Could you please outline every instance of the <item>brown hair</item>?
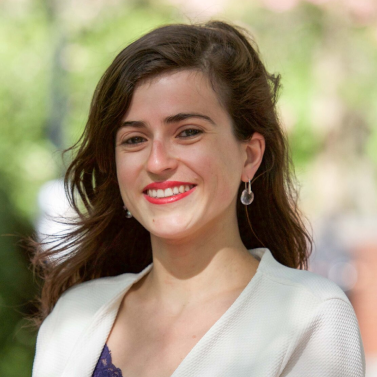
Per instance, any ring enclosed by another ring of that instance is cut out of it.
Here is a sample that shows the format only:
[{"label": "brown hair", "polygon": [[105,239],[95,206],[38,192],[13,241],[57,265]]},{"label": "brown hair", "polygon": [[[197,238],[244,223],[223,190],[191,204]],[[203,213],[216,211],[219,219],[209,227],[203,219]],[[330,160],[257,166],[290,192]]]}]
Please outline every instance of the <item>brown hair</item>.
[{"label": "brown hair", "polygon": [[[266,143],[265,153],[253,184],[256,200],[249,206],[244,206],[238,201],[237,214],[242,241],[247,248],[268,247],[279,262],[292,268],[307,268],[307,261],[311,251],[311,238],[305,229],[297,205],[297,196],[292,181],[292,172],[286,140],[279,123],[276,111],[276,103],[280,77],[269,74],[262,63],[254,43],[243,29],[218,21],[212,21],[205,24],[195,25],[174,24],[155,29],[134,42],[121,51],[104,74],[95,91],[86,128],[78,143],[68,150],[77,153],[65,174],[65,186],[72,205],[78,215],[73,231],[58,237],[59,241],[46,248],[46,243],[34,243],[36,252],[32,262],[44,281],[40,302],[40,320],[47,316],[63,292],[76,284],[99,277],[116,275],[126,272],[138,272],[153,261],[149,233],[134,219],[126,219],[116,176],[114,138],[131,100],[135,86],[141,81],[172,70],[193,69],[202,71],[208,76],[213,87],[233,120],[235,137],[239,140],[248,140],[255,131],[264,136]],[[239,190],[239,196],[245,187],[241,182]]]}]

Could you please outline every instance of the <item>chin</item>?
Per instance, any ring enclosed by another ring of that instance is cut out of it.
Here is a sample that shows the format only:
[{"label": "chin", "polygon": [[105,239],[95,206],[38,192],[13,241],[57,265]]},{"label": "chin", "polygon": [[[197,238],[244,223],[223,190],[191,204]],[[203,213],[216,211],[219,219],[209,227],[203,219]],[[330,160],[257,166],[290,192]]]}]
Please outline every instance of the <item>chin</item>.
[{"label": "chin", "polygon": [[157,221],[152,223],[150,227],[148,227],[149,232],[154,236],[160,238],[168,240],[178,240],[189,236],[193,233],[193,229],[187,222],[169,221],[162,221],[164,220]]}]

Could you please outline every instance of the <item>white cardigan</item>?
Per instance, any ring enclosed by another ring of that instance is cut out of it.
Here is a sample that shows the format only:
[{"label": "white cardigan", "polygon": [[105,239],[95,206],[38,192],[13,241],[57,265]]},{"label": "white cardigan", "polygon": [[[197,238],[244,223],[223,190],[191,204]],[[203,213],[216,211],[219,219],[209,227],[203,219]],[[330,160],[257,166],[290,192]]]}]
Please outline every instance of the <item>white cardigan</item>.
[{"label": "white cardigan", "polygon": [[[260,262],[257,272],[233,304],[199,341],[174,372],[172,377],[307,377],[363,377],[365,373],[365,358],[357,320],[353,308],[343,291],[334,283],[311,272],[289,268],[277,262],[268,249],[254,249],[250,251]],[[151,269],[151,264],[138,274],[127,273],[114,277],[96,279],[73,287],[64,293],[51,313],[43,323],[38,334],[36,354],[33,370],[33,377],[91,377],[94,369],[113,324],[122,299],[129,288]]]}]

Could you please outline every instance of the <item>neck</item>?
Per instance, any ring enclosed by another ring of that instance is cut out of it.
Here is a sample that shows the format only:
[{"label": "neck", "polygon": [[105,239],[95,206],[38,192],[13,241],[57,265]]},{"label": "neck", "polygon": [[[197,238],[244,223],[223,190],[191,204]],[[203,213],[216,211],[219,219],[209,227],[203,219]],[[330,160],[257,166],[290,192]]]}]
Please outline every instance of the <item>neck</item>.
[{"label": "neck", "polygon": [[151,235],[153,255],[153,267],[145,282],[145,290],[155,299],[176,309],[177,311],[189,305],[204,301],[221,293],[236,290],[242,290],[247,284],[255,273],[258,263],[247,250],[241,240],[238,228],[237,221],[230,221],[217,223],[186,238],[175,240],[160,239]]}]

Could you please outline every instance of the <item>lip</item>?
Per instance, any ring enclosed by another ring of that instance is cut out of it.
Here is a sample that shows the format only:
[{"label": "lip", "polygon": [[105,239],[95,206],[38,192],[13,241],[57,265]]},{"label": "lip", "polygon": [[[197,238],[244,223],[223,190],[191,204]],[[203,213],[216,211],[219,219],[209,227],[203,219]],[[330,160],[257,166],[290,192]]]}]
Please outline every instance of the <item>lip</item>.
[{"label": "lip", "polygon": [[[161,198],[154,198],[149,196],[145,193],[143,193],[143,194],[147,201],[148,201],[153,204],[166,204],[174,202],[182,199],[189,195],[195,190],[196,186],[194,186],[194,187],[187,191],[183,193],[177,194],[169,197]],[[149,189],[155,189],[155,187],[149,187],[151,188],[146,188]],[[164,188],[168,188],[173,186],[169,186],[168,186]],[[156,187],[161,189],[161,185],[160,187]],[[174,186],[177,186],[176,183]],[[171,182],[173,181],[169,181],[167,182]],[[190,183],[185,183],[187,184],[189,184]],[[180,183],[183,184],[185,184],[184,183]]]},{"label": "lip", "polygon": [[150,189],[165,189],[183,185],[183,186],[187,185],[191,186],[192,185],[196,186],[196,185],[190,182],[172,181],[165,181],[163,182],[154,182],[146,186],[143,190],[143,192],[144,192]]}]

